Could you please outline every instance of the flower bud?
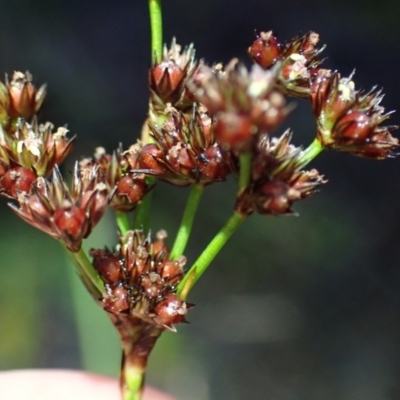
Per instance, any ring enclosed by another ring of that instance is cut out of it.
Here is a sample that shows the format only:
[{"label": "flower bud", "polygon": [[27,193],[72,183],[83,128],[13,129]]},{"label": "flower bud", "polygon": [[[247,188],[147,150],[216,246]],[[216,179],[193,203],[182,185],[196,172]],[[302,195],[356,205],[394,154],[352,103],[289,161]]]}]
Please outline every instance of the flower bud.
[{"label": "flower bud", "polygon": [[185,302],[179,299],[175,293],[169,293],[165,298],[165,299],[158,303],[155,309],[156,316],[154,319],[156,323],[165,327],[171,330],[174,330],[173,326],[178,323],[185,322],[185,315],[187,314],[188,308]]},{"label": "flower bud", "polygon": [[1,180],[1,188],[7,195],[16,199],[18,196],[18,192],[25,192],[29,194],[32,183],[38,178],[33,171],[27,168],[21,167],[14,167],[16,168],[9,169],[4,175]]},{"label": "flower bud", "polygon": [[271,30],[267,32],[261,32],[257,37],[257,38],[249,48],[248,51],[251,58],[258,64],[265,69],[269,68],[278,61],[281,57],[280,45],[277,40],[273,34]]}]

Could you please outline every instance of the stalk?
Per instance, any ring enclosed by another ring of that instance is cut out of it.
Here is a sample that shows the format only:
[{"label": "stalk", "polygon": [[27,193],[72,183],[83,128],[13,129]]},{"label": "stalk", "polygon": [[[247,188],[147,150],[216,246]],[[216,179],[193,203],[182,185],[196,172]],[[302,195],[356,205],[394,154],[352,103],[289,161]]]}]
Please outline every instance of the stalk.
[{"label": "stalk", "polygon": [[318,138],[317,138],[304,150],[300,160],[299,161],[299,166],[300,164],[302,169],[322,152],[324,148],[322,144]]},{"label": "stalk", "polygon": [[118,228],[120,231],[122,236],[125,236],[127,232],[131,229],[130,226],[130,221],[129,216],[130,214],[126,212],[117,211],[116,214],[116,220]]},{"label": "stalk", "polygon": [[210,264],[228,241],[232,235],[239,227],[246,218],[248,216],[235,212],[233,214],[222,228],[207,246],[179,284],[177,290],[177,295],[183,300],[187,299],[188,294],[197,281],[207,269]]},{"label": "stalk", "polygon": [[121,340],[123,354],[122,355],[120,378],[120,382],[121,396],[122,400],[141,400],[144,386],[145,375],[148,358],[157,340],[160,336],[164,329],[142,319],[133,316],[109,314],[110,319],[118,330]]},{"label": "stalk", "polygon": [[239,160],[240,166],[240,170],[238,186],[239,191],[244,190],[249,183],[251,175],[251,171],[252,163],[251,155],[250,151],[245,153],[241,154]]},{"label": "stalk", "polygon": [[193,223],[202,195],[204,191],[204,187],[199,185],[192,185],[190,193],[186,206],[179,229],[171,252],[170,258],[174,260],[183,254],[186,246],[189,239]]},{"label": "stalk", "polygon": [[162,32],[162,15],[161,0],[149,0],[149,7],[151,30],[151,50],[152,52],[151,57],[153,62],[160,62],[162,58],[162,47],[163,43]]},{"label": "stalk", "polygon": [[74,263],[77,268],[78,275],[79,275],[82,281],[96,302],[101,298],[105,290],[104,288],[104,284],[99,275],[93,266],[82,247],[79,251],[75,253],[70,251],[63,242],[61,242],[65,250]]},{"label": "stalk", "polygon": [[[149,0],[149,9],[151,33],[151,54],[152,64],[162,59],[163,36],[162,27],[162,13],[161,0]],[[134,220],[134,228],[147,230],[148,228],[149,217],[151,205],[152,192],[150,191],[138,206],[135,213]],[[142,129],[141,139],[143,144],[146,144],[149,140],[147,123],[145,123]],[[152,178],[148,178],[148,184],[150,185],[156,181]]]}]

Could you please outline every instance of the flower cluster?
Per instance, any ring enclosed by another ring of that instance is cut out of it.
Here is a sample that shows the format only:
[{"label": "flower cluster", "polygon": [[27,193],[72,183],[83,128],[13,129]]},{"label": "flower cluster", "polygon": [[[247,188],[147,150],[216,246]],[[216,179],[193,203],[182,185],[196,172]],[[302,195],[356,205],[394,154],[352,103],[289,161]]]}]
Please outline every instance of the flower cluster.
[{"label": "flower cluster", "polygon": [[145,175],[134,171],[139,168],[138,159],[140,145],[134,145],[124,152],[121,145],[112,155],[106,153],[105,149],[101,147],[97,148],[93,158],[85,158],[79,162],[80,170],[90,172],[93,167],[97,167],[97,174],[106,186],[109,194],[114,192],[109,205],[117,211],[127,212],[133,210],[140,202],[150,188],[145,179]]},{"label": "flower cluster", "polygon": [[292,211],[291,207],[294,202],[311,196],[316,190],[318,186],[326,182],[317,170],[313,169],[309,171],[302,170],[304,151],[290,144],[292,133],[287,130],[280,138],[271,138],[267,135],[264,135],[259,142],[253,158],[250,183],[244,190],[239,193],[236,204],[235,209],[242,214],[249,214],[256,212],[265,215],[291,215],[296,214]]},{"label": "flower cluster", "polygon": [[384,108],[380,105],[383,95],[373,90],[367,93],[356,91],[352,76],[345,78],[340,76],[338,72],[332,73],[326,70],[322,70],[311,84],[311,102],[317,122],[317,137],[326,148],[331,148],[356,155],[376,159],[384,159],[395,155],[394,150],[398,148],[399,140],[391,136],[391,131],[397,128],[396,126],[380,126],[381,123],[388,119],[391,113],[384,113]]},{"label": "flower cluster", "polygon": [[9,80],[7,75],[6,77],[5,84],[0,81],[0,123],[3,129],[10,130],[20,117],[29,121],[39,110],[42,104],[46,94],[46,85],[42,85],[40,88],[36,88],[32,82],[32,75],[27,71],[25,74],[21,72],[14,72],[11,82]]},{"label": "flower cluster", "polygon": [[253,61],[265,69],[269,69],[277,63],[281,64],[277,79],[277,83],[284,92],[292,96],[308,98],[309,93],[309,81],[317,72],[321,63],[316,57],[323,51],[325,47],[315,48],[319,41],[319,35],[312,31],[300,37],[296,37],[289,42],[285,43],[279,43],[272,31],[258,33],[256,39],[248,50],[249,54]]},{"label": "flower cluster", "polygon": [[231,172],[232,164],[230,153],[225,151],[215,139],[215,122],[203,111],[195,108],[190,118],[174,110],[170,114],[169,118],[159,129],[155,126],[150,126],[153,143],[145,145],[140,151],[138,157],[138,164],[143,172],[178,186],[185,186],[191,184],[197,184],[204,185],[225,180],[226,176]]},{"label": "flower cluster", "polygon": [[242,65],[231,62],[224,71],[215,71],[207,67],[201,68],[201,77],[190,83],[189,87],[198,102],[205,106],[210,115],[216,118],[215,133],[217,141],[226,149],[236,152],[248,151],[260,135],[272,132],[286,117],[290,109],[286,106],[284,96],[274,88],[276,79],[276,71],[263,71],[260,67],[254,66],[250,72]]},{"label": "flower cluster", "polygon": [[149,73],[150,103],[150,119],[157,122],[157,115],[161,114],[165,114],[165,109],[171,106],[180,111],[189,111],[193,103],[193,99],[190,93],[187,89],[186,84],[196,76],[199,66],[201,62],[195,60],[195,51],[193,44],[184,49],[181,54],[181,47],[174,38],[170,48],[164,47],[162,61],[155,59]]},{"label": "flower cluster", "polygon": [[169,260],[169,251],[164,242],[166,235],[165,231],[160,231],[157,235],[157,240],[153,242],[150,234],[146,236],[142,230],[129,231],[125,236],[120,238],[120,244],[116,253],[108,250],[94,249],[90,251],[93,258],[93,265],[100,275],[105,284],[105,292],[103,296],[104,309],[110,313],[138,319],[144,322],[174,331],[174,325],[185,321],[185,316],[188,310],[192,305],[180,300],[175,293],[176,286],[183,277],[183,268],[186,262],[186,258],[182,256],[176,260]]},{"label": "flower cluster", "polygon": [[67,187],[57,167],[54,168],[51,182],[42,177],[36,179],[32,184],[29,193],[18,192],[19,207],[11,205],[14,212],[27,222],[56,239],[63,241],[70,251],[77,252],[81,247],[82,239],[87,237],[103,215],[110,201],[112,196],[104,183],[98,180],[98,167],[93,167],[83,173],[76,163],[73,179],[71,192]]}]

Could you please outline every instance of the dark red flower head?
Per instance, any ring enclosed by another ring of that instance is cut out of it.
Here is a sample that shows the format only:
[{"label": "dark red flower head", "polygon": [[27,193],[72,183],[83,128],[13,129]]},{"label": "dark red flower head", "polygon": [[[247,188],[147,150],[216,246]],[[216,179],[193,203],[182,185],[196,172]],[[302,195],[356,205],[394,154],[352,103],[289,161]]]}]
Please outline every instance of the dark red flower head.
[{"label": "dark red flower head", "polygon": [[376,92],[372,90],[366,93],[355,90],[355,86],[351,76],[343,79],[338,72],[332,74],[325,72],[318,75],[312,83],[311,90],[311,100],[314,112],[317,119],[317,137],[325,147],[334,149],[364,157],[378,159],[384,159],[395,155],[395,151],[398,147],[398,140],[390,134],[397,126],[380,126],[392,113],[384,113],[384,109],[380,104],[383,97],[380,91]]},{"label": "dark red flower head", "polygon": [[224,180],[231,171],[231,161],[230,154],[222,149],[216,141],[215,134],[215,125],[212,119],[204,112],[195,108],[191,118],[172,110],[170,118],[165,122],[161,128],[150,126],[151,132],[154,142],[143,147],[138,156],[139,171],[143,172],[178,186],[185,186],[191,184],[197,184],[206,185]]},{"label": "dark red flower head", "polygon": [[183,277],[183,268],[186,262],[185,256],[175,260],[169,260],[169,253],[163,242],[164,230],[154,243],[150,235],[145,236],[142,230],[128,231],[125,236],[120,238],[120,244],[117,252],[111,252],[107,250],[92,250],[93,264],[106,285],[106,291],[103,296],[103,302],[105,310],[116,315],[122,315],[136,319],[171,330],[175,330],[174,325],[185,321],[185,316],[191,305],[179,299],[175,293],[176,286]]},{"label": "dark red flower head", "polygon": [[94,167],[83,176],[76,163],[73,179],[71,192],[67,187],[57,167],[54,168],[51,182],[41,177],[34,181],[29,194],[21,191],[18,197],[20,207],[10,204],[12,210],[25,221],[56,239],[64,241],[69,250],[73,252],[79,251],[83,239],[88,236],[104,214],[112,197],[106,185],[98,176],[98,167]]},{"label": "dark red flower head", "polygon": [[243,65],[239,65],[234,61],[227,66],[225,71],[216,71],[204,66],[200,70],[201,78],[188,84],[196,99],[207,108],[208,112],[216,118],[215,134],[217,140],[224,148],[237,152],[248,151],[257,140],[260,135],[272,132],[285,118],[290,110],[287,106],[283,95],[275,89],[276,77],[276,71],[265,71],[260,67],[256,65],[249,72]]},{"label": "dark red flower head", "polygon": [[258,33],[256,39],[248,50],[249,54],[255,63],[266,69],[270,68],[278,62],[280,63],[280,67],[277,77],[277,83],[282,90],[289,95],[297,97],[308,97],[310,92],[309,87],[309,80],[316,72],[322,61],[318,60],[317,56],[323,51],[324,47],[318,49],[316,46],[319,40],[319,35],[311,31],[300,37],[293,38],[290,42],[284,43],[280,43],[270,30],[269,32]]},{"label": "dark red flower head", "polygon": [[243,214],[249,214],[256,212],[265,215],[291,215],[296,214],[292,211],[291,207],[294,202],[311,196],[316,190],[319,185],[326,182],[317,170],[306,171],[302,170],[303,166],[303,150],[290,144],[292,135],[288,130],[279,138],[270,138],[266,135],[261,139],[258,146],[253,159],[251,181],[247,188],[238,194],[235,210]]},{"label": "dark red flower head", "polygon": [[153,122],[157,121],[157,115],[161,114],[165,114],[166,107],[171,106],[180,111],[190,110],[194,100],[186,87],[187,82],[195,77],[199,66],[200,62],[195,60],[195,50],[192,44],[186,48],[181,52],[181,46],[176,43],[174,38],[170,48],[164,45],[163,57],[160,63],[156,60],[149,72],[150,100],[150,118]]}]

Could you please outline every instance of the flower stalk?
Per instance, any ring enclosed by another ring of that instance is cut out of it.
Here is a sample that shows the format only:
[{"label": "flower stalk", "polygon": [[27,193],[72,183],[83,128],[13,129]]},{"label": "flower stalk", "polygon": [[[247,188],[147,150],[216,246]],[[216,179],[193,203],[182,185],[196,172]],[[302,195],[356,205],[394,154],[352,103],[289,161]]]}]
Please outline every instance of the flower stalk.
[{"label": "flower stalk", "polygon": [[198,280],[203,274],[214,259],[228,241],[235,231],[239,228],[246,218],[248,216],[235,212],[208,245],[186,274],[182,281],[178,284],[177,293],[178,297],[182,300],[186,299],[190,291]]},{"label": "flower stalk", "polygon": [[120,383],[121,395],[122,400],[140,400],[143,394],[145,375],[148,358],[157,340],[162,333],[163,329],[152,324],[150,324],[138,318],[133,318],[120,315],[109,314],[114,326],[116,326],[120,335],[121,339],[123,353],[121,365]]},{"label": "flower stalk", "polygon": [[118,211],[116,213],[116,220],[118,228],[120,232],[123,236],[131,229],[130,214],[126,212]]},{"label": "flower stalk", "polygon": [[305,166],[309,163],[321,153],[324,149],[323,145],[322,144],[318,138],[315,138],[313,142],[303,151],[301,156],[299,159],[299,165]]},{"label": "flower stalk", "polygon": [[186,206],[178,232],[173,246],[171,252],[171,259],[175,260],[183,254],[190,236],[194,219],[201,199],[204,191],[204,187],[200,185],[193,185],[191,188],[188,200]]},{"label": "flower stalk", "polygon": [[94,268],[92,264],[86,254],[82,247],[78,252],[73,252],[69,250],[63,242],[61,242],[65,250],[69,256],[76,266],[78,274],[88,290],[97,303],[104,292],[104,284],[100,277],[98,273]]},{"label": "flower stalk", "polygon": [[152,53],[151,57],[153,62],[158,62],[161,60],[162,56],[163,37],[162,32],[162,15],[161,0],[149,0],[150,26],[151,24],[151,49]]}]

